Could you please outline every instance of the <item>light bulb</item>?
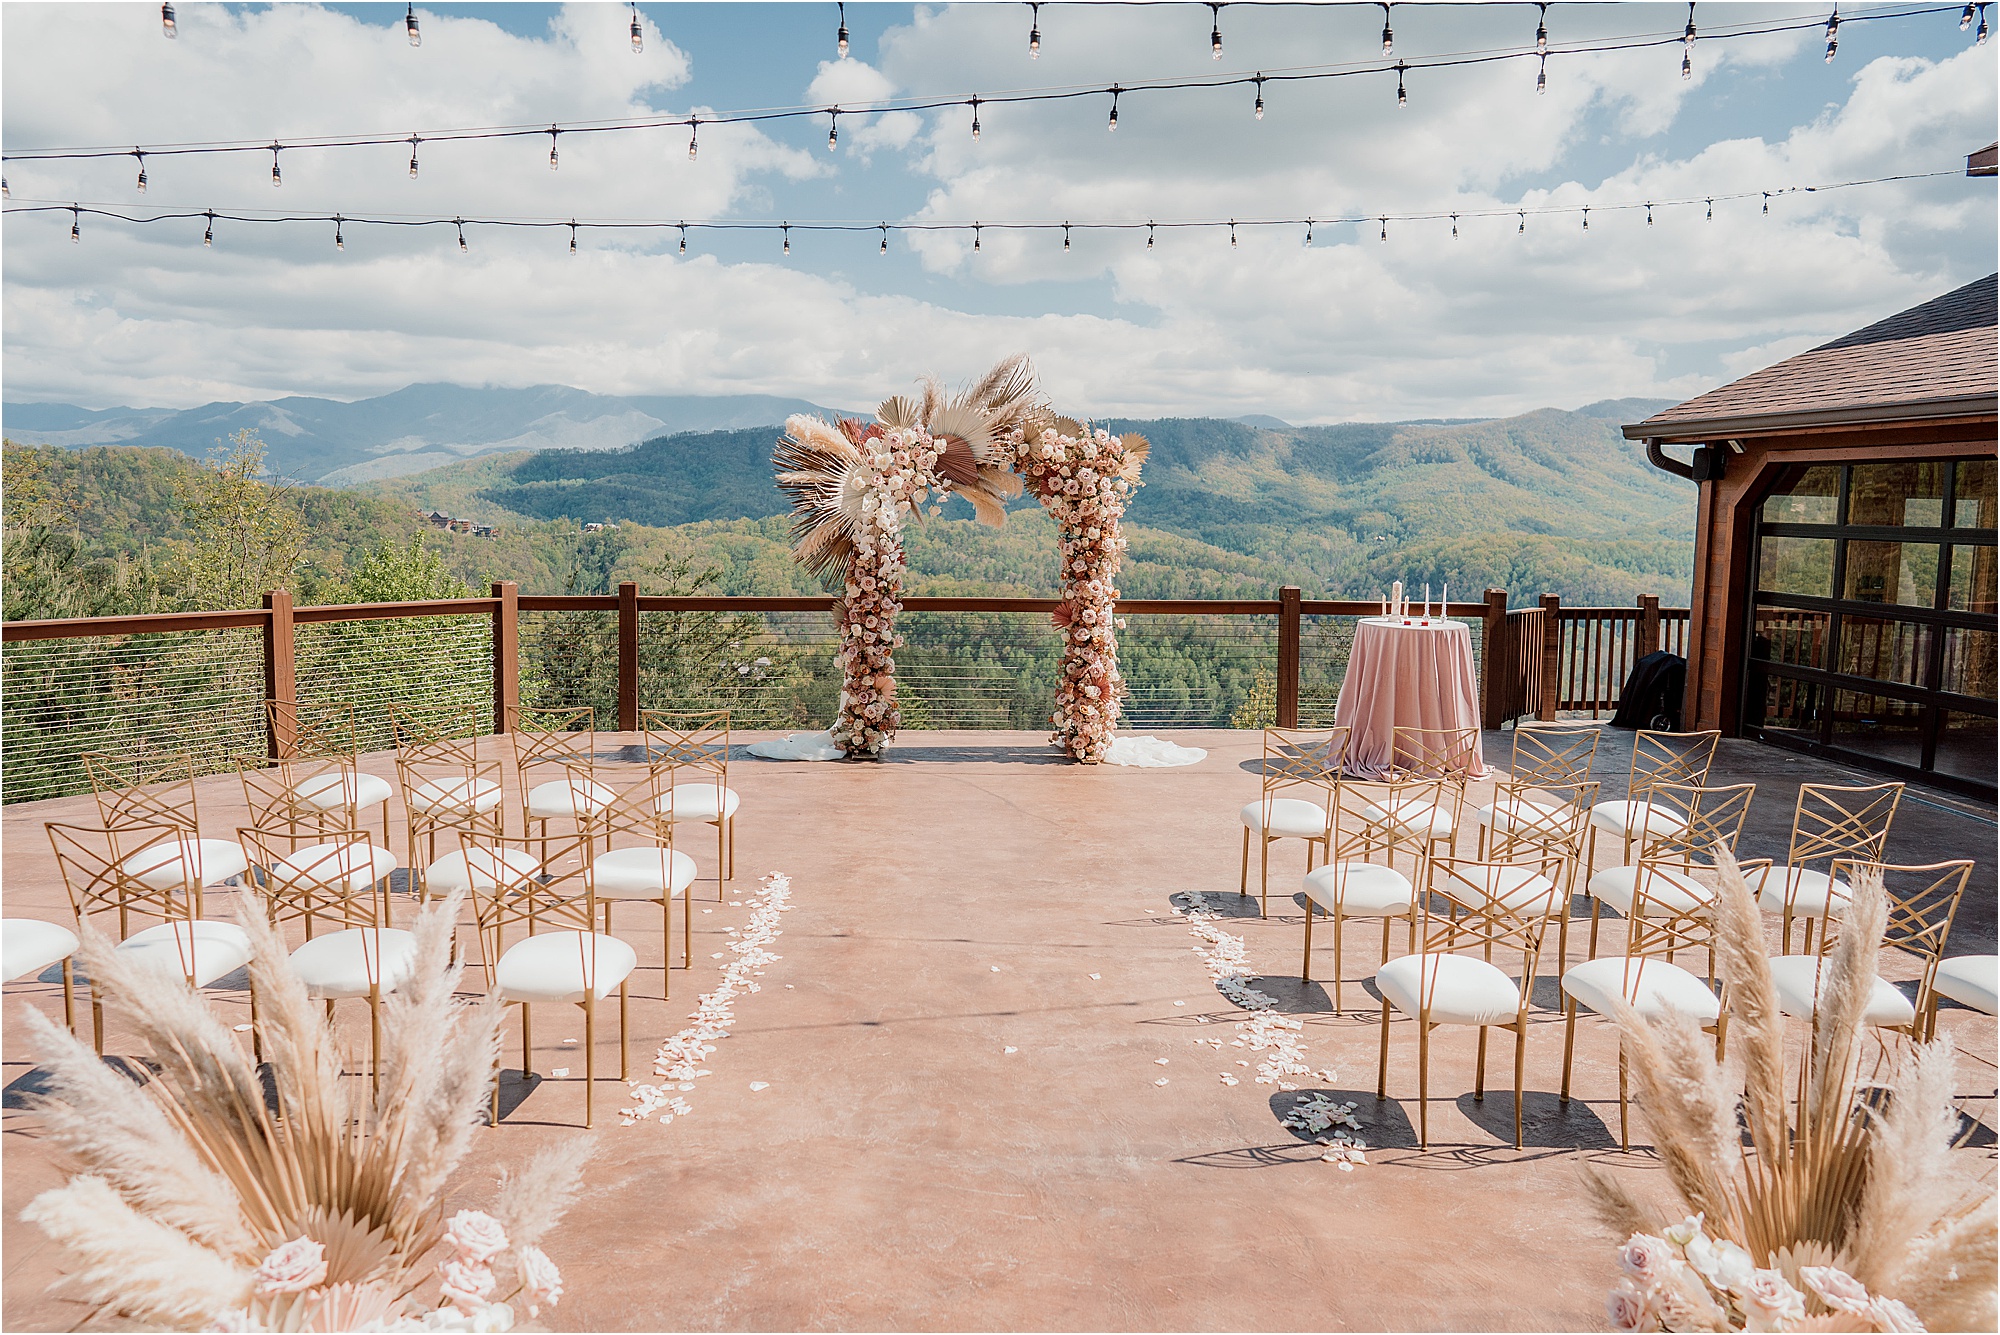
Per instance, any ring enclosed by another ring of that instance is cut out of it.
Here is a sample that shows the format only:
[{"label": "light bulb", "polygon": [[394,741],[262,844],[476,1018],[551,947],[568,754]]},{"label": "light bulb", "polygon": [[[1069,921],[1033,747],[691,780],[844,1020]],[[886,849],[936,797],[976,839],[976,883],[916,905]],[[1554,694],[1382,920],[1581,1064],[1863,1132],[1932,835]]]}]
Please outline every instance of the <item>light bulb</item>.
[{"label": "light bulb", "polygon": [[336,233],[335,242],[337,251],[344,251],[344,237],[342,233],[341,221],[340,217],[336,214]]},{"label": "light bulb", "polygon": [[1959,22],[1959,29],[1964,32],[1971,26],[1974,16],[1975,4],[1968,2],[1963,9]]},{"label": "light bulb", "polygon": [[1064,253],[1069,253],[1071,249],[1070,236],[1070,224],[1066,222],[1063,226],[1063,249]]},{"label": "light bulb", "polygon": [[11,198],[11,189],[5,180],[4,176],[0,176],[0,199]]},{"label": "light bulb", "polygon": [[457,236],[459,248],[463,254],[469,249],[464,232],[462,220],[455,220],[457,228]]},{"label": "light bulb", "polygon": [[1981,3],[1978,7],[1979,16],[1977,29],[1975,35],[1976,44],[1982,46],[1986,44],[1989,34],[1986,16],[1986,5]]},{"label": "light bulb", "polygon": [[637,9],[636,0],[632,6],[630,27],[629,32],[631,49],[635,54],[642,53],[644,40],[642,23]]},{"label": "light bulb", "polygon": [[1381,229],[1379,239],[1381,242],[1386,243],[1386,217],[1382,217],[1380,221],[1381,223]]},{"label": "light bulb", "polygon": [[1263,78],[1260,73],[1254,81],[1256,88],[1256,95],[1253,110],[1254,118],[1260,121],[1264,118],[1265,107],[1261,89],[1262,89]]},{"label": "light bulb", "polygon": [[412,153],[408,170],[409,178],[416,179],[419,175],[418,145],[421,141],[414,135],[410,141],[412,145]]},{"label": "light bulb", "polygon": [[1233,249],[1237,248],[1238,242],[1237,243],[1236,226],[1234,220],[1230,221],[1230,243]]},{"label": "light bulb", "polygon": [[1546,56],[1542,55],[1540,59],[1536,87],[1538,95],[1545,94],[1547,85],[1546,74]]},{"label": "light bulb", "polygon": [[1829,64],[1834,60],[1837,52],[1839,20],[1837,3],[1831,12],[1826,24],[1825,31],[1826,44],[1824,59]]},{"label": "light bulb", "polygon": [[1654,225],[1653,212],[1653,207],[1650,202],[1645,205],[1646,211],[1646,224],[1649,228]]},{"label": "light bulb", "polygon": [[1695,5],[1694,0],[1690,0],[1688,17],[1682,40],[1684,51],[1681,73],[1684,80],[1692,80],[1691,52],[1697,39],[1697,29],[1694,21]]},{"label": "light bulb", "polygon": [[881,239],[878,253],[883,256],[888,255],[887,236],[887,229],[885,224],[881,229]]},{"label": "light bulb", "polygon": [[1705,200],[1706,206],[1706,216],[1705,220],[1712,222],[1713,218],[1713,203],[1712,199]]},{"label": "light bulb", "polygon": [[1769,206],[1770,192],[1762,192],[1762,215],[1766,216],[1770,213]]},{"label": "light bulb", "polygon": [[981,99],[973,97],[970,104],[972,110],[971,135],[974,142],[979,141],[981,130],[978,109]]},{"label": "light bulb", "polygon": [[837,50],[838,58],[846,59],[850,51],[849,32],[844,20],[844,2],[838,6],[840,16],[837,34]]},{"label": "light bulb", "polygon": [[687,249],[686,224],[682,222],[679,226],[680,235],[679,238],[679,253],[685,256]]},{"label": "light bulb", "polygon": [[560,131],[552,126],[548,132],[551,137],[551,148],[548,160],[549,170],[554,171],[559,170],[558,139]]},{"label": "light bulb", "polygon": [[1451,215],[1452,231],[1452,237],[1454,240],[1459,238],[1458,214]]},{"label": "light bulb", "polygon": [[1691,54],[1684,52],[1683,62],[1681,68],[1681,77],[1685,80],[1691,80],[1692,74]]},{"label": "light bulb", "polygon": [[1383,2],[1382,7],[1384,11],[1384,26],[1382,32],[1382,50],[1385,55],[1393,53],[1393,34],[1390,22],[1391,14],[1391,5]]},{"label": "light bulb", "polygon": [[282,177],[279,159],[279,149],[275,144],[272,149],[273,155],[273,163],[271,173],[271,182],[274,188],[282,187]]},{"label": "light bulb", "polygon": [[212,228],[213,214],[211,210],[204,215],[208,219],[203,239],[204,247],[212,248],[213,242],[213,233]]},{"label": "light bulb", "polygon": [[1525,234],[1525,211],[1518,213],[1519,223],[1517,229],[1517,234]]},{"label": "light bulb", "polygon": [[1031,29],[1029,41],[1029,52],[1032,59],[1038,59],[1041,42],[1041,36],[1038,25],[1040,3],[1031,3]]},{"label": "light bulb", "polygon": [[1539,3],[1538,27],[1535,37],[1536,50],[1538,54],[1546,54],[1548,45],[1548,37],[1546,25],[1546,11],[1548,7],[1548,3]]},{"label": "light bulb", "polygon": [[1404,71],[1406,67],[1402,62],[1398,62],[1397,67],[1398,75],[1397,100],[1399,108],[1407,105],[1407,94],[1404,82]]},{"label": "light bulb", "polygon": [[1118,98],[1120,90],[1115,85],[1111,92],[1113,98],[1108,123],[1108,131],[1115,132],[1118,127]]},{"label": "light bulb", "polygon": [[1312,221],[1308,220],[1304,241],[1304,245],[1309,248],[1313,245],[1314,225]]},{"label": "light bulb", "polygon": [[688,160],[693,161],[697,160],[698,144],[698,128],[699,122],[698,118],[691,118],[689,123],[690,133],[690,138],[688,150]]},{"label": "light bulb", "polygon": [[782,252],[785,256],[789,256],[791,252],[789,240],[789,224],[783,224],[782,228],[784,239],[783,241]]},{"label": "light bulb", "polygon": [[975,223],[973,228],[974,232],[974,245],[972,249],[976,253],[981,252],[981,224]]},{"label": "light bulb", "polygon": [[134,156],[138,159],[138,170],[136,182],[136,188],[139,193],[145,193],[148,181],[144,154],[135,150]]},{"label": "light bulb", "polygon": [[837,149],[837,123],[838,109],[831,113],[832,118],[828,138],[827,145],[829,153]]},{"label": "light bulb", "polygon": [[1155,224],[1149,221],[1146,248],[1150,253],[1154,248],[1154,234]]},{"label": "light bulb", "polygon": [[80,213],[73,207],[73,223],[70,238],[73,244],[80,243]]},{"label": "light bulb", "polygon": [[569,240],[569,253],[573,256],[578,253],[577,230],[576,232],[577,224],[573,221],[569,224],[571,232],[571,236]]},{"label": "light bulb", "polygon": [[1587,232],[1589,229],[1589,209],[1586,205],[1582,210],[1582,229]]},{"label": "light bulb", "polygon": [[420,47],[422,41],[419,23],[414,13],[413,2],[407,5],[406,20],[406,29],[408,41],[411,47]]},{"label": "light bulb", "polygon": [[1223,4],[1213,0],[1208,4],[1212,12],[1212,30],[1210,39],[1212,59],[1221,60],[1223,53],[1223,46],[1222,39],[1219,29],[1219,11]]},{"label": "light bulb", "polygon": [[[176,39],[178,34],[176,16],[174,6],[170,3],[163,3],[161,10],[161,18],[164,37],[171,39]],[[1962,22],[1961,27],[1965,26]]]}]

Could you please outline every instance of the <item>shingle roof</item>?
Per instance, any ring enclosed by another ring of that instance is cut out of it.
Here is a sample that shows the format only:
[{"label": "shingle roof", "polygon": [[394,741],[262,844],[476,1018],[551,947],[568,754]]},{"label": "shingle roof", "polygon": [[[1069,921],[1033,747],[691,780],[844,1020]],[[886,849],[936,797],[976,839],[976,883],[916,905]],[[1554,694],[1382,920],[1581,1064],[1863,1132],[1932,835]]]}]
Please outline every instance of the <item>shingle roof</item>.
[{"label": "shingle roof", "polygon": [[1993,412],[2000,371],[1996,325],[1996,295],[2000,295],[2000,275],[1995,274],[1699,396],[1623,430],[1627,438],[1694,438],[1702,432],[1737,434],[1835,422],[1888,421]]}]

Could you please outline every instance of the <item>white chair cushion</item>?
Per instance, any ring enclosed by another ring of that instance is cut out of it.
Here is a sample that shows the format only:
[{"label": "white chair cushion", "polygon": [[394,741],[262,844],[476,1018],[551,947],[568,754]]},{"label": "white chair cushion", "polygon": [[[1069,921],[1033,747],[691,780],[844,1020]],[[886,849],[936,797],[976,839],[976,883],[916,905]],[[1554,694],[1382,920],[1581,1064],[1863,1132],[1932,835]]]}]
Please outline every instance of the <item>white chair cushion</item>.
[{"label": "white chair cushion", "polygon": [[[1823,974],[1829,962],[1817,955],[1792,955],[1770,958],[1770,969],[1782,1012],[1793,1017],[1807,1018],[1813,1015],[1823,987]],[[1875,1026],[1898,1027],[1911,1024],[1915,1017],[1914,1005],[1899,989],[1878,977],[1873,982],[1870,996],[1863,1013],[1864,1022]]]},{"label": "white chair cushion", "polygon": [[1598,828],[1621,836],[1628,833],[1642,837],[1655,837],[1681,832],[1687,829],[1687,821],[1670,810],[1647,801],[1616,800],[1596,803],[1591,809],[1590,824]]},{"label": "white chair cushion", "polygon": [[1827,873],[1804,867],[1775,866],[1753,874],[1751,878],[1758,892],[1758,904],[1762,911],[1783,914],[1789,896],[1792,916],[1807,918],[1839,917],[1851,897],[1850,887],[1843,881],[1834,881]]},{"label": "white chair cushion", "polygon": [[272,880],[279,885],[307,885],[344,888],[352,892],[364,891],[389,875],[398,865],[395,854],[374,845],[321,843],[304,847],[280,859],[268,870]]},{"label": "white chair cushion", "polygon": [[293,790],[294,797],[307,806],[324,811],[351,805],[358,809],[366,809],[387,801],[392,791],[389,782],[375,775],[357,772],[350,775],[340,771],[329,771],[302,780]]},{"label": "white chair cushion", "polygon": [[1362,862],[1342,862],[1322,866],[1303,878],[1305,892],[1317,905],[1348,917],[1365,916],[1394,916],[1407,913],[1414,903],[1413,887],[1407,877],[1390,867]]},{"label": "white chair cushion", "polygon": [[[200,839],[188,841],[164,842],[150,846],[127,858],[120,867],[122,871],[152,889],[170,889],[192,884],[204,886],[219,885],[245,872],[248,867],[248,858],[240,844],[226,840]],[[187,866],[187,854],[191,847],[192,867]]]},{"label": "white chair cushion", "polygon": [[527,812],[530,819],[566,818],[591,814],[608,806],[615,800],[615,794],[603,785],[581,779],[561,779],[537,785],[528,793]]},{"label": "white chair cushion", "polygon": [[698,782],[677,785],[660,795],[656,802],[656,810],[674,821],[699,821],[712,822],[732,817],[739,807],[739,797],[733,790],[718,784]]},{"label": "white chair cushion", "polygon": [[503,868],[512,873],[505,877],[512,885],[519,877],[534,874],[541,865],[533,855],[519,849],[507,848],[473,850],[469,872],[467,856],[463,851],[444,855],[429,865],[424,874],[425,887],[433,893],[471,892],[476,874],[478,889],[491,892],[496,886],[495,870]]},{"label": "white chair cushion", "polygon": [[522,1002],[582,1002],[586,991],[586,959],[594,964],[589,988],[599,998],[617,989],[636,967],[636,952],[624,941],[599,933],[565,930],[534,935],[507,949],[495,967],[495,983],[503,1000]]},{"label": "white chair cushion", "polygon": [[597,898],[652,900],[681,895],[696,879],[696,864],[690,856],[678,850],[642,846],[609,851],[597,857],[589,868],[593,893]]},{"label": "white chair cushion", "polygon": [[79,944],[77,936],[68,928],[38,919],[8,918],[0,921],[0,981],[11,982],[40,971],[70,956]]},{"label": "white chair cushion", "polygon": [[1370,802],[1363,802],[1361,810],[1366,819],[1379,824],[1392,822],[1407,833],[1427,833],[1430,839],[1450,838],[1454,832],[1454,824],[1450,813],[1437,805],[1409,796],[1393,800],[1385,806]]},{"label": "white chair cushion", "polygon": [[1408,955],[1388,962],[1376,973],[1375,980],[1383,996],[1402,1012],[1415,1017],[1420,1013],[1424,987],[1431,988],[1429,1019],[1437,1023],[1480,1025],[1512,1022],[1518,1015],[1521,1002],[1519,988],[1504,972],[1484,960],[1458,955]]},{"label": "white chair cushion", "polygon": [[1719,999],[1699,976],[1660,958],[1606,956],[1577,965],[1564,973],[1561,985],[1564,992],[1590,1011],[1608,1015],[1613,997],[1621,994],[1646,1019],[1662,1019],[1669,1009],[1708,1024],[1720,1015]]},{"label": "white chair cushion", "polygon": [[[1652,867],[1647,875],[1645,889],[1648,910],[1676,913],[1706,912],[1713,904],[1714,892],[1685,871],[1666,867]],[[1640,866],[1635,864],[1610,868],[1593,875],[1587,885],[1587,894],[1628,917],[1632,915]]]},{"label": "white chair cushion", "polygon": [[305,984],[309,996],[316,999],[339,999],[369,995],[371,975],[384,993],[393,990],[409,977],[417,961],[415,937],[408,931],[386,928],[352,928],[314,937],[292,953],[290,959],[296,973]]},{"label": "white chair cushion", "polygon": [[1940,962],[1935,977],[1935,988],[1938,993],[1961,1004],[1991,1015],[2000,1009],[2000,955],[1974,955],[1947,958]]},{"label": "white chair cushion", "polygon": [[[1277,837],[1321,838],[1327,833],[1328,819],[1326,811],[1318,804],[1300,799],[1276,798],[1268,800],[1260,799],[1244,806],[1239,814],[1245,828]],[[1268,810],[1269,828],[1264,824]]]},{"label": "white chair cushion", "polygon": [[136,964],[186,978],[191,973],[195,986],[205,986],[245,966],[253,955],[247,935],[234,923],[206,920],[177,920],[142,930],[118,944],[117,951],[133,957]]},{"label": "white chair cushion", "polygon": [[500,785],[492,780],[463,777],[455,779],[436,779],[423,781],[411,788],[408,799],[411,810],[420,814],[444,813],[461,815],[484,813],[497,807],[503,799],[503,791]]},{"label": "white chair cushion", "polygon": [[1491,803],[1478,807],[1475,812],[1476,823],[1480,826],[1505,832],[1511,829],[1518,822],[1533,826],[1540,822],[1546,822],[1555,808],[1550,804],[1525,795],[1517,795],[1504,802]]},{"label": "white chair cushion", "polygon": [[1500,864],[1474,864],[1452,868],[1443,889],[1499,905],[1513,912],[1538,916],[1554,916],[1564,909],[1563,897],[1557,887],[1535,866]]}]

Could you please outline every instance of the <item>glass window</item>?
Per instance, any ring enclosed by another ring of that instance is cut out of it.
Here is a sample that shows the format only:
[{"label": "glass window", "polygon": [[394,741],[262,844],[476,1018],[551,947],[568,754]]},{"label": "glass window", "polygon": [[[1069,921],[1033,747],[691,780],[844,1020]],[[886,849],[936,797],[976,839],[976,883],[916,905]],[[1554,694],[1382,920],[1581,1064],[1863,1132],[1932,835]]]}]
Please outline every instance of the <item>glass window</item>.
[{"label": "glass window", "polygon": [[1767,536],[1762,539],[1758,580],[1759,591],[1822,597],[1831,597],[1835,541],[1831,539]]},{"label": "glass window", "polygon": [[1839,690],[1833,691],[1831,745],[1915,767],[1921,765],[1921,731],[1926,705],[1920,702]]},{"label": "glass window", "polygon": [[1824,465],[1804,466],[1792,465],[1784,470],[1773,492],[1763,505],[1763,517],[1766,522],[1836,524],[1840,473],[1839,466]]},{"label": "glass window", "polygon": [[1943,666],[1939,690],[1991,700],[1996,698],[1996,635],[1994,631],[1954,628],[1945,630]]},{"label": "glass window", "polygon": [[1843,617],[1835,672],[1918,686],[1924,685],[1927,672],[1931,631],[1929,627],[1910,622],[1864,617]]},{"label": "glass window", "polygon": [[1939,547],[1934,544],[1851,540],[1847,542],[1844,597],[1853,600],[1930,608],[1935,605]]},{"label": "glass window", "polygon": [[1954,527],[1992,529],[1996,527],[1996,463],[1992,459],[1959,461],[1957,467]]},{"label": "glass window", "polygon": [[1933,767],[1937,772],[1988,784],[1994,782],[1996,761],[1996,721],[1994,717],[1947,711],[1941,717]]},{"label": "glass window", "polygon": [[1758,709],[1759,727],[1768,732],[1795,735],[1807,740],[1816,740],[1819,724],[1819,705],[1820,687],[1816,684],[1768,674],[1763,676],[1758,696],[1753,698],[1753,706]]},{"label": "glass window", "polygon": [[1892,463],[1858,464],[1852,468],[1847,523],[1854,525],[1876,525],[1942,528],[1944,519],[1944,485],[1949,463],[1942,461],[1905,461]]},{"label": "glass window", "polygon": [[1996,610],[1996,549],[1992,547],[1956,545],[1952,549],[1952,563],[1946,605],[1948,609],[1993,614]]},{"label": "glass window", "polygon": [[1796,609],[1760,607],[1756,611],[1756,636],[1751,650],[1755,658],[1773,662],[1817,668],[1825,666],[1825,649],[1832,618],[1830,613]]}]

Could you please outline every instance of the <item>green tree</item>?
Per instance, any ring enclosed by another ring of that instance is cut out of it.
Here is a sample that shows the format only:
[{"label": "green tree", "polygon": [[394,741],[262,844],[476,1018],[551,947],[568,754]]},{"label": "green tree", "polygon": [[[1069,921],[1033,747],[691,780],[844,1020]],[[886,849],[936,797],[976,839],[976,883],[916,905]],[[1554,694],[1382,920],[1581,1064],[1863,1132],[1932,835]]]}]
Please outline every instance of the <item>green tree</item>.
[{"label": "green tree", "polygon": [[174,495],[180,507],[185,541],[174,562],[181,601],[190,608],[219,609],[255,607],[266,590],[291,585],[312,535],[293,485],[264,479],[263,470],[266,447],[254,431],[247,429],[236,433],[204,462],[175,480]]}]

